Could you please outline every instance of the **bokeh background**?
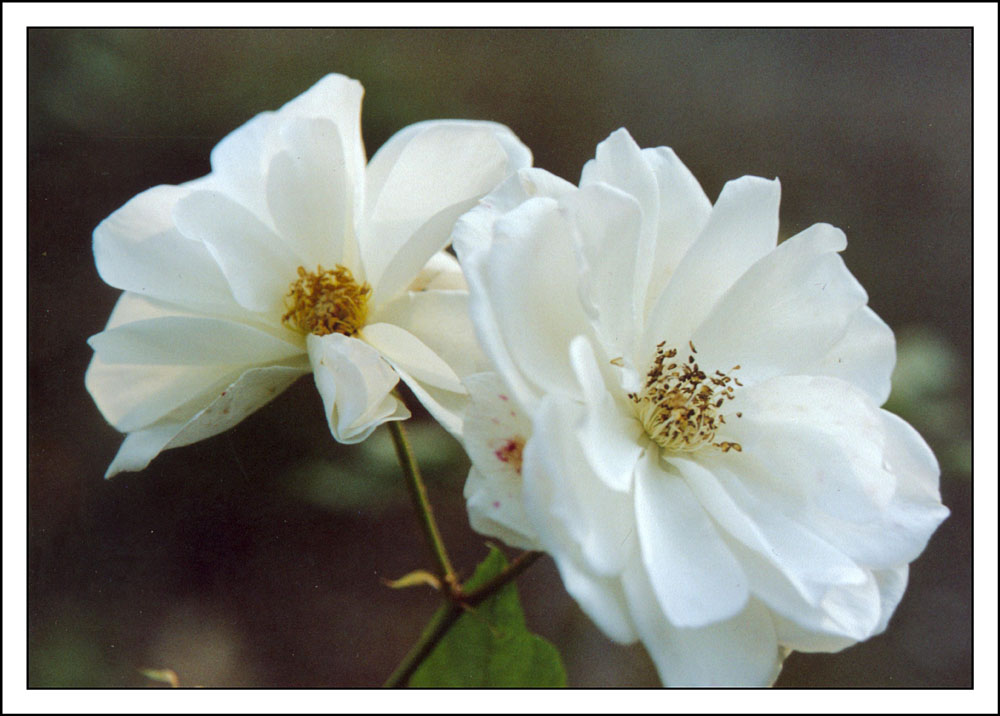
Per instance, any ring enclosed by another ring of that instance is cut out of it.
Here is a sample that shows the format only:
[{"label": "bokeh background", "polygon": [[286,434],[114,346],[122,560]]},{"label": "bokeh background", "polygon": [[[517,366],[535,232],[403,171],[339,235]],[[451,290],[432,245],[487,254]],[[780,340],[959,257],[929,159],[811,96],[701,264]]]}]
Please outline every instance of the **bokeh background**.
[{"label": "bokeh background", "polygon": [[[900,359],[891,406],[921,430],[942,462],[941,494],[952,513],[911,569],[911,584],[886,634],[835,655],[792,654],[778,686],[971,686],[971,30],[359,30],[33,29],[28,31],[28,670],[30,686],[156,686],[139,669],[170,668],[189,686],[377,686],[418,636],[438,600],[428,589],[390,590],[381,581],[430,564],[384,430],[359,446],[337,446],[327,432],[318,395],[308,377],[227,434],[160,455],[145,472],[101,479],[122,438],[104,422],[82,384],[91,353],[85,338],[101,331],[119,292],[101,282],[92,263],[91,233],[97,223],[135,194],[155,184],[183,182],[209,172],[208,154],[218,140],[259,111],[277,108],[329,72],[345,73],[365,84],[363,130],[369,156],[396,130],[417,120],[445,117],[484,118],[506,123],[533,149],[536,164],[575,182],[599,140],[624,125],[642,146],[671,145],[715,199],[727,179],[750,174],[782,178],[782,237],[824,220],[847,231],[846,263],[869,292],[871,306],[898,332]],[[518,581],[530,627],[558,645],[572,686],[655,686],[658,677],[642,647],[619,647],[606,639],[567,596],[551,560],[545,557]],[[461,494],[468,463],[457,443],[428,420],[416,420],[411,431],[453,559],[467,575],[485,554],[484,538],[469,530]]]}]

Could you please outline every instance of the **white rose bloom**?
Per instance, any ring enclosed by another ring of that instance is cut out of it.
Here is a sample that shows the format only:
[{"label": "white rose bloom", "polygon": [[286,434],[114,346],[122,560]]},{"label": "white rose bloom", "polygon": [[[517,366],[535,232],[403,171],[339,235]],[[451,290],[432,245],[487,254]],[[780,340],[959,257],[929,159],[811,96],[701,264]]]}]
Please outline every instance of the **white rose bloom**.
[{"label": "white rose bloom", "polygon": [[473,526],[517,546],[548,551],[554,558],[569,593],[609,637],[623,644],[642,639],[666,685],[765,685],[773,682],[788,651],[836,651],[883,631],[905,588],[909,566],[949,511],[940,503],[937,461],[916,430],[879,407],[888,397],[895,353],[893,332],[867,307],[867,296],[837,254],[847,246],[843,231],[820,223],[778,245],[779,183],[749,176],[727,184],[713,207],[693,176],[669,148],[640,149],[624,129],[611,134],[584,168],[579,189],[541,170],[525,168],[456,224],[455,245],[469,283],[473,323],[497,374],[467,379],[474,403],[465,425],[465,440],[474,464],[465,490]]},{"label": "white rose bloom", "polygon": [[360,130],[361,84],[341,75],[330,75],[276,112],[263,112],[226,137],[212,150],[210,175],[179,186],[158,186],[139,194],[101,223],[94,232],[94,252],[99,273],[107,283],[124,290],[104,331],[89,340],[95,352],[85,383],[106,419],[127,436],[106,475],[143,469],[160,451],[204,439],[231,427],[311,370],[334,438],[346,444],[363,440],[381,423],[408,418],[407,408],[390,393],[401,377],[443,426],[457,433],[468,398],[459,378],[481,367],[467,309],[468,292],[455,259],[444,252],[454,221],[506,177],[531,163],[530,151],[503,125],[471,121],[428,121],[409,126],[392,137],[367,164]]}]

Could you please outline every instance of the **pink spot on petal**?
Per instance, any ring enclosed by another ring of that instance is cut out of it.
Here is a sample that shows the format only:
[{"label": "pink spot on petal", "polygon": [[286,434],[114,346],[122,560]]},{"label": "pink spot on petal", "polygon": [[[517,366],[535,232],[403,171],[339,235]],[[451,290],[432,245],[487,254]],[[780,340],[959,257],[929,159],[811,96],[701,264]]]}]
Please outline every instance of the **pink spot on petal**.
[{"label": "pink spot on petal", "polygon": [[502,504],[498,501],[494,501],[492,504],[492,505],[495,509],[500,507],[500,504]]},{"label": "pink spot on petal", "polygon": [[503,394],[499,394],[498,397],[502,400],[506,401],[509,400],[508,396]]},{"label": "pink spot on petal", "polygon": [[501,447],[493,452],[501,462],[508,464],[520,475],[523,459],[524,439],[519,436],[516,436],[505,441]]}]

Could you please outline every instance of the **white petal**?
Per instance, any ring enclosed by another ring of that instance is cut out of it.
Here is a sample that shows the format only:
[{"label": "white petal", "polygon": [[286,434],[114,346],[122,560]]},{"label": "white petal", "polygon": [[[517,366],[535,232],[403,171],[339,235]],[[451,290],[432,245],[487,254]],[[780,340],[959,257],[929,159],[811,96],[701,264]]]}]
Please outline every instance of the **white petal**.
[{"label": "white petal", "polygon": [[881,617],[873,632],[873,635],[884,633],[890,619],[902,598],[908,582],[909,570],[908,564],[892,569],[875,571],[874,576],[878,585],[881,602]]},{"label": "white petal", "polygon": [[824,632],[809,630],[775,612],[771,614],[774,621],[779,643],[796,651],[807,653],[835,653],[855,644],[858,640],[850,637],[835,635]]},{"label": "white petal", "polygon": [[317,387],[323,399],[327,419],[332,435],[338,442],[349,444],[360,442],[369,436],[379,424],[393,420],[403,420],[410,416],[409,411],[391,392],[398,381],[398,375],[382,358],[378,351],[362,341],[335,333],[320,337],[311,333],[307,338],[308,351]]},{"label": "white petal", "polygon": [[[604,242],[603,253],[612,259],[615,251],[623,255],[617,259],[628,261],[627,274],[619,277],[618,292],[624,300],[635,306],[641,319],[653,264],[648,258],[654,254],[657,239],[657,220],[660,212],[659,193],[656,178],[649,163],[644,159],[641,150],[627,131],[622,127],[597,146],[595,158],[585,163],[580,180],[581,196],[588,196],[587,188],[600,182],[616,189],[631,197],[636,203],[635,215],[628,218],[636,225],[627,231],[616,231],[613,241]],[[583,232],[594,219],[601,225],[605,223],[601,218],[602,210],[595,205],[588,216],[582,217],[578,225]],[[636,318],[629,316],[629,325],[636,325]],[[643,257],[641,261],[635,262],[637,256]],[[628,242],[620,247],[618,242]],[[600,262],[590,265],[600,267]],[[621,290],[627,286],[632,290]]]},{"label": "white petal", "polygon": [[534,536],[534,531],[528,522],[520,498],[520,485],[515,486],[507,482],[501,482],[492,477],[487,477],[474,466],[470,470],[465,486],[463,494],[466,499],[471,529],[481,534],[499,539],[508,545],[520,549],[533,550],[541,548]]},{"label": "white petal", "polygon": [[182,430],[167,444],[166,448],[184,446],[210,437],[229,429],[272,400],[308,371],[305,367],[275,366],[246,369],[226,390],[220,392],[211,402],[184,425]]},{"label": "white petal", "polygon": [[788,616],[774,615],[780,643],[794,649],[806,652],[834,652],[883,632],[902,596],[907,583],[908,567],[875,571],[865,583],[851,588],[833,587],[816,610],[809,609],[781,610]]},{"label": "white petal", "polygon": [[213,173],[224,191],[261,218],[267,216],[266,184],[264,179],[273,157],[285,147],[280,132],[284,123],[295,118],[324,118],[332,121],[344,143],[343,151],[357,214],[363,200],[363,184],[365,157],[360,132],[360,111],[363,89],[358,82],[343,76],[330,74],[323,78],[309,89],[274,112],[263,112],[224,138],[212,151],[211,158]]},{"label": "white petal", "polygon": [[299,264],[291,250],[269,229],[247,210],[223,194],[213,191],[197,191],[179,201],[174,210],[174,220],[183,234],[204,243],[223,271],[237,301],[247,309],[280,317],[283,312],[283,300],[296,276]]},{"label": "white petal", "polygon": [[520,495],[521,474],[520,463],[523,454],[515,454],[512,462],[512,450],[519,447],[516,453],[523,453],[523,448],[532,432],[530,420],[512,398],[499,376],[494,373],[478,373],[464,379],[472,404],[463,433],[463,441],[470,458],[486,478],[498,483],[506,483],[517,486],[517,494]]},{"label": "white petal", "polygon": [[499,377],[493,373],[482,373],[469,376],[464,381],[470,395],[471,405],[462,430],[463,443],[473,464],[464,490],[472,526],[476,531],[502,539],[510,545],[527,549],[537,549],[539,545],[525,511],[523,502],[521,468],[524,446],[531,433],[530,423],[513,401]]},{"label": "white petal", "polygon": [[270,366],[246,370],[223,390],[212,394],[203,408],[187,419],[179,419],[179,415],[171,415],[158,424],[130,433],[127,437],[105,475],[107,479],[122,471],[138,471],[144,469],[154,457],[163,450],[194,443],[227,430],[273,399],[307,371],[304,367]]},{"label": "white petal", "polygon": [[397,365],[419,381],[454,392],[464,394],[465,390],[460,379],[446,362],[411,333],[400,327],[389,323],[375,323],[364,326],[358,337],[375,348],[393,365]]},{"label": "white petal", "polygon": [[623,581],[631,615],[639,635],[657,667],[661,679],[667,687],[741,687],[764,686],[772,684],[780,671],[783,655],[779,648],[771,615],[759,602],[751,599],[743,610],[729,619],[698,628],[679,628],[671,624],[662,611],[645,571],[637,561],[626,571]]},{"label": "white petal", "polygon": [[828,375],[846,380],[869,393],[876,404],[881,405],[888,399],[891,389],[891,377],[896,359],[896,345],[892,330],[866,305],[853,312],[849,320],[844,335],[816,362],[802,369],[804,373]]},{"label": "white petal", "polygon": [[464,265],[469,254],[479,251],[488,251],[492,243],[494,224],[502,215],[516,208],[526,200],[536,197],[559,198],[575,192],[577,188],[568,182],[544,170],[536,168],[526,168],[518,171],[503,182],[495,189],[480,200],[474,208],[463,215],[455,225],[452,237],[456,252]]},{"label": "white petal", "polygon": [[396,325],[410,333],[442,359],[458,377],[462,377],[488,369],[488,363],[479,346],[469,315],[469,297],[467,292],[450,290],[429,290],[417,292],[408,292],[384,307],[372,316],[373,322],[388,323]]},{"label": "white petal", "polygon": [[179,366],[106,363],[99,354],[95,354],[85,374],[85,384],[105,419],[121,432],[132,432],[148,426],[180,407],[201,396],[209,396],[222,389],[239,374],[235,366],[207,366],[195,365]]},{"label": "white petal", "polygon": [[663,469],[653,450],[639,462],[636,477],[635,500],[636,521],[643,563],[657,599],[668,620],[676,627],[699,627],[732,617],[745,607],[749,594],[746,576],[719,534],[718,530],[682,478]]},{"label": "white petal", "polygon": [[659,210],[659,195],[656,178],[653,173],[652,169],[642,156],[642,151],[626,129],[621,128],[610,134],[608,138],[597,145],[594,159],[588,161],[583,168],[579,185],[582,188],[599,183],[607,184],[635,198],[645,215],[644,220],[655,221]]},{"label": "white petal", "polygon": [[408,287],[408,291],[415,292],[440,290],[463,291],[467,292],[467,285],[459,263],[452,255],[445,251],[440,251],[432,256]]},{"label": "white petal", "polygon": [[[193,401],[192,414],[212,398],[198,398],[223,389],[255,358],[294,354],[302,351],[250,327],[177,312],[176,308],[127,292],[119,300],[109,320],[107,331],[90,339],[97,351],[85,377],[86,385],[105,418],[121,431],[127,432],[146,427],[183,405]],[[184,326],[214,331],[220,324],[233,326],[240,340],[252,337],[277,350],[271,354],[263,356],[254,340],[247,341],[248,352],[233,351],[233,345],[213,344],[216,334],[178,334],[170,330],[150,334],[151,344],[139,340],[144,329],[180,322]],[[191,362],[190,355],[183,355],[187,339],[223,362],[203,363]],[[181,364],[171,365],[164,364],[165,355],[178,354]],[[143,352],[149,363],[142,364],[135,362]]]},{"label": "white petal", "polygon": [[[832,585],[857,585],[867,581],[868,574],[852,561],[809,530],[743,489],[738,478],[720,465],[706,461],[711,469],[691,460],[672,455],[668,461],[680,471],[688,485],[714,520],[733,537],[771,563],[795,588],[808,603],[818,604]],[[726,475],[724,484],[716,474]]]},{"label": "white petal", "polygon": [[701,234],[685,255],[664,291],[655,301],[646,326],[640,363],[649,363],[654,353],[656,344],[665,339],[676,345],[684,345],[725,291],[752,265],[775,247],[777,240],[780,187],[779,182],[748,176],[726,183]]},{"label": "white petal", "polygon": [[712,206],[696,178],[668,146],[642,150],[642,157],[653,171],[659,191],[657,237],[652,260],[649,264],[649,281],[643,310],[648,311],[674,273],[684,255],[703,230],[711,213]]},{"label": "white petal", "polygon": [[[828,584],[804,581],[823,571],[823,564],[815,566],[808,574],[801,570],[799,574],[793,573],[784,565],[728,536],[726,541],[730,549],[739,561],[749,581],[751,593],[771,608],[775,613],[798,625],[802,631],[810,632],[824,639],[832,638],[839,643],[844,640],[857,641],[868,638],[878,622],[881,609],[877,584],[869,571],[861,570],[861,579],[835,579]],[[831,565],[831,572],[837,565]]]},{"label": "white petal", "polygon": [[[410,125],[392,136],[373,156],[365,172],[368,192],[365,217],[377,220],[379,212],[419,218],[417,226],[446,206],[470,198],[468,179],[446,176],[447,164],[441,166],[438,161],[472,164],[478,159],[496,160],[502,157],[505,164],[501,178],[530,165],[530,153],[505,126],[490,122],[456,120],[431,120]],[[432,199],[434,208],[418,206],[426,196],[407,195],[406,184],[407,177],[418,179],[413,190],[432,194],[436,184],[446,194]],[[454,158],[447,157],[450,141],[455,141]],[[482,172],[481,167],[472,176]]]},{"label": "white petal", "polygon": [[728,290],[692,337],[702,364],[728,370],[735,362],[742,366],[738,376],[746,384],[783,374],[804,374],[807,367],[819,361],[844,334],[854,313],[866,303],[867,295],[836,254],[847,245],[842,231],[826,224],[817,224],[785,242],[753,266]]},{"label": "white petal", "polygon": [[570,359],[587,404],[580,433],[580,442],[584,453],[594,471],[609,488],[619,491],[630,491],[636,464],[648,440],[640,441],[643,431],[637,420],[622,409],[620,403],[614,399],[605,386],[605,382],[598,366],[589,340],[584,336],[577,336],[570,344]]},{"label": "white petal", "polygon": [[879,411],[887,438],[884,460],[888,469],[899,477],[897,495],[925,507],[931,507],[940,512],[942,518],[947,514],[947,510],[941,511],[939,486],[940,470],[937,460],[927,443],[914,428],[898,416],[885,410]]},{"label": "white petal", "polygon": [[421,403],[444,428],[457,438],[462,434],[464,416],[469,406],[468,396],[460,381],[461,377],[485,369],[485,360],[478,347],[468,317],[466,292],[430,291],[405,294],[377,312],[375,318],[378,322],[364,327],[359,336],[380,351]]},{"label": "white petal", "polygon": [[457,440],[461,441],[464,421],[470,404],[468,395],[436,387],[418,380],[397,365],[393,365],[399,377],[407,386],[421,404],[439,424]]},{"label": "white petal", "polygon": [[327,119],[333,122],[343,143],[343,155],[346,168],[347,185],[354,204],[352,215],[361,216],[364,199],[366,155],[362,140],[361,125],[361,104],[365,90],[358,81],[339,74],[328,74],[308,90],[285,104],[278,113],[281,118],[294,117]]},{"label": "white petal", "polygon": [[503,375],[519,403],[531,409],[535,407],[538,398],[537,391],[519,371],[505,342],[498,315],[500,307],[494,306],[490,300],[488,287],[496,279],[492,274],[493,263],[489,260],[489,250],[476,250],[464,254],[462,261],[463,269],[470,285],[469,300],[469,314],[479,343],[495,370]]},{"label": "white petal", "polygon": [[203,244],[185,237],[174,226],[172,212],[176,203],[191,192],[186,187],[164,186],[155,187],[139,194],[99,224],[94,233],[94,251],[97,268],[101,278],[112,286],[185,306],[235,306],[229,287],[221,271]]},{"label": "white petal", "polygon": [[875,407],[866,393],[841,380],[823,377],[783,377],[749,388],[734,401],[734,407],[743,411],[743,418],[726,424],[744,452],[717,457],[748,478],[741,484],[763,502],[770,503],[866,568],[889,569],[910,562],[920,554],[937,525],[949,514],[938,497],[938,469],[932,453],[916,432],[903,421]]},{"label": "white petal", "polygon": [[[367,275],[374,286],[382,285],[382,276],[399,251],[428,221],[440,214],[440,220],[420,237],[420,257],[410,257],[406,263],[416,263],[415,269],[403,285],[409,282],[432,255],[447,244],[454,220],[476,200],[490,191],[508,175],[530,162],[530,154],[523,154],[520,143],[501,125],[486,122],[432,121],[413,125],[395,135],[373,157],[367,168],[367,200],[361,249]],[[507,153],[515,145],[519,149],[515,157]]]},{"label": "white petal", "polygon": [[882,465],[894,475],[896,489],[891,499],[875,519],[863,520],[825,513],[816,514],[816,528],[827,540],[860,562],[880,570],[891,569],[911,562],[921,554],[934,531],[949,514],[948,508],[941,504],[938,488],[939,469],[932,453],[918,433],[900,418],[885,411],[879,411],[886,439]]},{"label": "white petal", "polygon": [[272,157],[281,147],[277,129],[280,123],[275,112],[262,112],[222,139],[213,149],[210,156],[213,176],[219,188],[259,217],[265,217],[267,213],[264,179]]},{"label": "white petal", "polygon": [[516,208],[528,199],[539,197],[558,199],[578,191],[574,185],[542,169],[526,168],[516,172],[478,202],[475,208],[464,214],[456,224],[452,237],[456,251],[464,265],[467,255],[477,251],[487,251],[492,244],[494,224],[504,214]]},{"label": "white petal", "polygon": [[579,438],[582,407],[572,402],[549,396],[542,403],[532,419],[532,435],[524,448],[522,470],[526,508],[541,542],[550,553],[574,555],[581,567],[599,576],[610,577],[619,573],[635,547],[636,537],[632,494],[609,489],[590,467],[583,454]]},{"label": "white petal", "polygon": [[[478,346],[468,315],[468,296],[467,292],[430,290],[421,292],[408,292],[376,312],[372,319],[382,324],[391,324],[390,333],[405,333],[404,342],[413,345],[413,349],[394,343],[391,335],[387,340],[376,332],[374,340],[386,351],[384,355],[421,403],[444,428],[457,437],[461,435],[464,416],[470,404],[464,389],[457,391],[457,379],[487,369],[486,360]],[[370,326],[361,331],[363,336],[370,332]],[[422,354],[427,360],[418,360]]]},{"label": "white petal", "polygon": [[748,549],[741,543],[727,538],[730,548],[739,560],[747,576],[752,594],[768,606],[774,613],[797,625],[802,633],[799,638],[807,631],[824,640],[832,637],[838,644],[844,640],[857,641],[869,638],[880,619],[880,601],[877,583],[869,571],[861,582],[853,584],[812,585],[811,593],[806,594],[791,581],[787,573],[779,571],[776,565],[759,553]]},{"label": "white petal", "polygon": [[[504,375],[507,383],[522,405],[533,406],[537,400],[535,389],[518,370],[506,345],[500,326],[500,309],[489,301],[490,287],[497,279],[490,251],[493,246],[495,225],[502,215],[535,196],[555,198],[577,190],[573,185],[540,169],[522,169],[481,200],[477,207],[463,215],[456,224],[453,233],[454,245],[470,287],[470,312],[480,344],[498,371]],[[577,306],[574,310],[584,323],[586,318]]]},{"label": "white petal", "polygon": [[566,395],[578,394],[577,382],[566,360],[570,340],[575,336],[589,332],[589,322],[581,308],[577,288],[576,264],[568,228],[554,201],[549,199],[534,199],[526,202],[499,220],[495,227],[495,239],[487,255],[467,266],[470,285],[470,311],[483,347],[517,395],[518,401],[531,413],[540,391],[550,391]]},{"label": "white petal", "polygon": [[413,283],[429,260],[448,244],[453,226],[458,218],[474,205],[475,197],[469,200],[449,206],[431,217],[408,237],[395,251],[381,267],[375,265],[374,270],[381,272],[371,282],[374,288],[373,306],[376,311],[388,302],[393,300]]},{"label": "white petal", "polygon": [[267,177],[267,196],[270,213],[278,232],[295,253],[299,262],[312,271],[318,264],[330,269],[336,264],[344,264],[344,241],[354,241],[351,188],[344,153],[344,145],[335,125],[327,119],[296,119],[285,123],[280,132],[286,148],[272,158]]},{"label": "white petal", "polygon": [[564,553],[553,553],[554,558],[567,592],[575,599],[585,613],[590,617],[606,636],[619,644],[631,644],[638,638],[637,630],[630,615],[625,593],[620,579],[601,577],[581,567],[579,562]]},{"label": "white petal", "polygon": [[303,353],[302,346],[287,341],[248,325],[222,319],[184,316],[164,316],[125,324],[92,336],[87,342],[108,363],[159,365],[237,365],[258,364],[284,360]]},{"label": "white petal", "polygon": [[578,238],[580,297],[585,309],[594,317],[595,329],[604,347],[614,357],[634,354],[634,338],[641,329],[641,306],[648,277],[649,261],[645,258],[650,254],[641,240],[641,223],[644,215],[634,198],[606,185],[591,185],[562,200]]},{"label": "white petal", "polygon": [[126,437],[105,474],[106,480],[122,472],[136,472],[145,469],[151,461],[155,457],[163,450],[168,442],[183,428],[183,424],[167,423],[129,433]]},{"label": "white petal", "polygon": [[[891,499],[896,487],[896,477],[882,465],[882,453],[885,440],[878,409],[866,394],[844,381],[820,376],[784,376],[737,390],[736,397],[728,411],[727,436],[742,444],[742,453],[720,457],[738,474],[752,473],[757,480],[743,480],[747,489],[767,490],[771,501],[783,495],[823,512],[851,521],[876,520]],[[732,420],[734,412],[742,412],[742,418]]]},{"label": "white petal", "polygon": [[107,330],[138,321],[170,316],[204,317],[201,312],[179,308],[175,304],[165,303],[154,298],[152,298],[127,291],[121,294],[112,311],[105,329]]}]

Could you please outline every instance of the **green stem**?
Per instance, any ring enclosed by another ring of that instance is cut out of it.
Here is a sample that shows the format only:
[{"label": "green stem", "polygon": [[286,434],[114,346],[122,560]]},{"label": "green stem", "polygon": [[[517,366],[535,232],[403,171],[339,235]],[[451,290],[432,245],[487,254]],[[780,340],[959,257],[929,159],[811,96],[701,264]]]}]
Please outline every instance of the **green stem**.
[{"label": "green stem", "polygon": [[417,641],[384,684],[388,688],[396,688],[405,686],[410,678],[464,612],[490,597],[518,576],[542,556],[543,552],[529,551],[521,554],[497,575],[476,589],[465,594],[460,587],[447,595],[450,601],[439,608]]},{"label": "green stem", "polygon": [[421,477],[418,466],[403,427],[400,421],[390,421],[388,425],[392,437],[398,460],[405,475],[409,491],[426,537],[436,560],[440,574],[450,592],[458,585],[458,580],[449,558],[432,512],[425,485]]},{"label": "green stem", "polygon": [[384,684],[385,688],[397,688],[406,686],[410,678],[424,660],[430,654],[447,631],[462,614],[462,607],[452,601],[441,606],[436,612],[416,643],[410,650]]}]

